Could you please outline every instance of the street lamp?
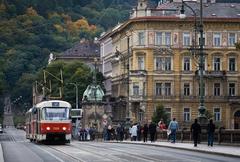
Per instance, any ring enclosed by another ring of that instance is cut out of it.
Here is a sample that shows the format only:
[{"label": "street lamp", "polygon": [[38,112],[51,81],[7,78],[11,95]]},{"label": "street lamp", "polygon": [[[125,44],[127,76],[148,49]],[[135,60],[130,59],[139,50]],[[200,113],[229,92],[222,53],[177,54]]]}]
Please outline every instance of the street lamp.
[{"label": "street lamp", "polygon": [[[130,110],[129,95],[129,86],[130,68],[129,64],[130,52],[130,46],[129,48],[130,44],[130,37],[131,36],[127,35],[127,54],[126,58],[127,62],[126,68],[127,66],[127,76],[126,80],[127,88],[127,96],[126,103],[127,101],[126,108],[126,122],[130,122],[131,117],[130,116]],[[120,60],[121,54],[116,48],[115,56],[115,60],[118,61]],[[124,66],[125,64],[125,59],[124,61]],[[125,71],[124,72],[125,74]]]},{"label": "street lamp", "polygon": [[182,0],[182,4],[179,17],[181,19],[185,19],[186,17],[184,6],[188,7],[193,13],[194,17],[194,39],[192,39],[192,46],[189,50],[191,51],[194,56],[195,56],[196,52],[197,45],[196,47],[197,40],[196,42],[197,38],[197,27],[198,29],[197,24],[197,15],[196,11],[192,8],[186,3],[184,3],[186,2]]},{"label": "street lamp", "polygon": [[[185,15],[184,17],[184,6],[188,7],[194,14],[195,22],[194,26],[195,34],[195,41],[196,39],[196,31],[199,31],[200,35],[199,46],[199,55],[200,59],[199,62],[200,80],[200,99],[199,101],[200,103],[198,111],[199,111],[199,117],[200,123],[204,123],[206,120],[206,118],[205,113],[206,109],[204,105],[204,93],[203,95],[204,89],[203,78],[203,74],[204,66],[203,68],[204,62],[203,64],[204,60],[203,44],[204,46],[203,39],[203,4],[202,0],[200,0],[200,21],[197,27],[196,18],[197,16],[195,11],[188,5],[187,4],[186,2],[182,0],[182,7],[180,11],[181,13],[179,17],[181,18],[185,18],[187,16]],[[195,45],[195,50],[193,51],[196,51],[196,47]],[[196,44],[196,41],[195,42]]]},{"label": "street lamp", "polygon": [[94,90],[94,112],[95,116],[94,114],[95,118],[94,116],[95,122],[95,126],[97,126],[97,114],[96,110],[97,104],[97,98],[96,100],[97,94],[96,95],[97,89],[97,82],[96,75],[97,61],[98,61],[96,57],[94,59],[94,74],[93,78]]},{"label": "street lamp", "polygon": [[[78,109],[78,104],[79,106],[78,101],[78,84],[76,83],[66,83],[69,85],[74,85],[75,86],[75,90],[76,104],[75,108]],[[78,131],[79,125],[80,124],[78,118],[77,116],[75,123],[75,130],[73,126],[74,135],[76,138],[78,133],[79,129]]]}]

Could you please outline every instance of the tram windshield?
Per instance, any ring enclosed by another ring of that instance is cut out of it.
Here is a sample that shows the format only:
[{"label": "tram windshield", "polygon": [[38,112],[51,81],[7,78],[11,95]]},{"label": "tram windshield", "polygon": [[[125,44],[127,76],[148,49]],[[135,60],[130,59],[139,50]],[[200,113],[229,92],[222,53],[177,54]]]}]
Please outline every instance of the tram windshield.
[{"label": "tram windshield", "polygon": [[43,108],[42,112],[42,116],[43,120],[65,120],[69,119],[69,110],[68,108],[56,107],[52,108],[54,107],[51,107],[47,108]]}]

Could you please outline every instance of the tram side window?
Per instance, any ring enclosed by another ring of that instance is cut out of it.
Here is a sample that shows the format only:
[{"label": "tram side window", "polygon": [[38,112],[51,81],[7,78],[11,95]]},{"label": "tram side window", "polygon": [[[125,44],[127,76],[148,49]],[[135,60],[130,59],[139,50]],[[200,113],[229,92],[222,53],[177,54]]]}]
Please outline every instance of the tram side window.
[{"label": "tram side window", "polygon": [[48,120],[67,120],[69,117],[69,110],[66,108],[44,108],[43,111],[43,119]]}]

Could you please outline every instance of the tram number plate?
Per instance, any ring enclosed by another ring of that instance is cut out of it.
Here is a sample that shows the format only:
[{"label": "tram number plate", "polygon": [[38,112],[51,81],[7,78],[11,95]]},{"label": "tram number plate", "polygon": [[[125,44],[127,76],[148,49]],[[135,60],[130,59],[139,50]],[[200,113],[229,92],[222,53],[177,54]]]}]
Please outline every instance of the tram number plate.
[{"label": "tram number plate", "polygon": [[53,130],[59,130],[59,127],[53,127]]}]

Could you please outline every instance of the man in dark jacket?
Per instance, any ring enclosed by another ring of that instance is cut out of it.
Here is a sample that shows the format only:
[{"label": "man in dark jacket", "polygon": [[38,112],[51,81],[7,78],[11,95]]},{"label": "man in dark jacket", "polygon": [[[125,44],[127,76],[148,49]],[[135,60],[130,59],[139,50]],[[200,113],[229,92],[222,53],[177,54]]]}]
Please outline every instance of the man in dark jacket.
[{"label": "man in dark jacket", "polygon": [[118,126],[116,130],[117,134],[117,141],[120,140],[118,141],[123,141],[124,135],[124,127],[120,124],[118,124]]},{"label": "man in dark jacket", "polygon": [[147,142],[148,132],[149,131],[148,124],[145,124],[143,130],[143,138],[144,136],[143,141],[146,142]]},{"label": "man in dark jacket", "polygon": [[208,127],[207,125],[208,139],[208,146],[211,146],[209,145],[213,146],[214,135],[215,129],[215,124],[214,126],[212,118],[209,122]]},{"label": "man in dark jacket", "polygon": [[198,125],[198,121],[196,118],[195,121],[191,126],[191,131],[194,141],[194,147],[197,147],[198,139],[199,135],[201,132],[201,127],[199,123]]},{"label": "man in dark jacket", "polygon": [[151,122],[149,126],[150,139],[152,143],[153,142],[155,141],[156,128],[156,124],[152,122]]}]

